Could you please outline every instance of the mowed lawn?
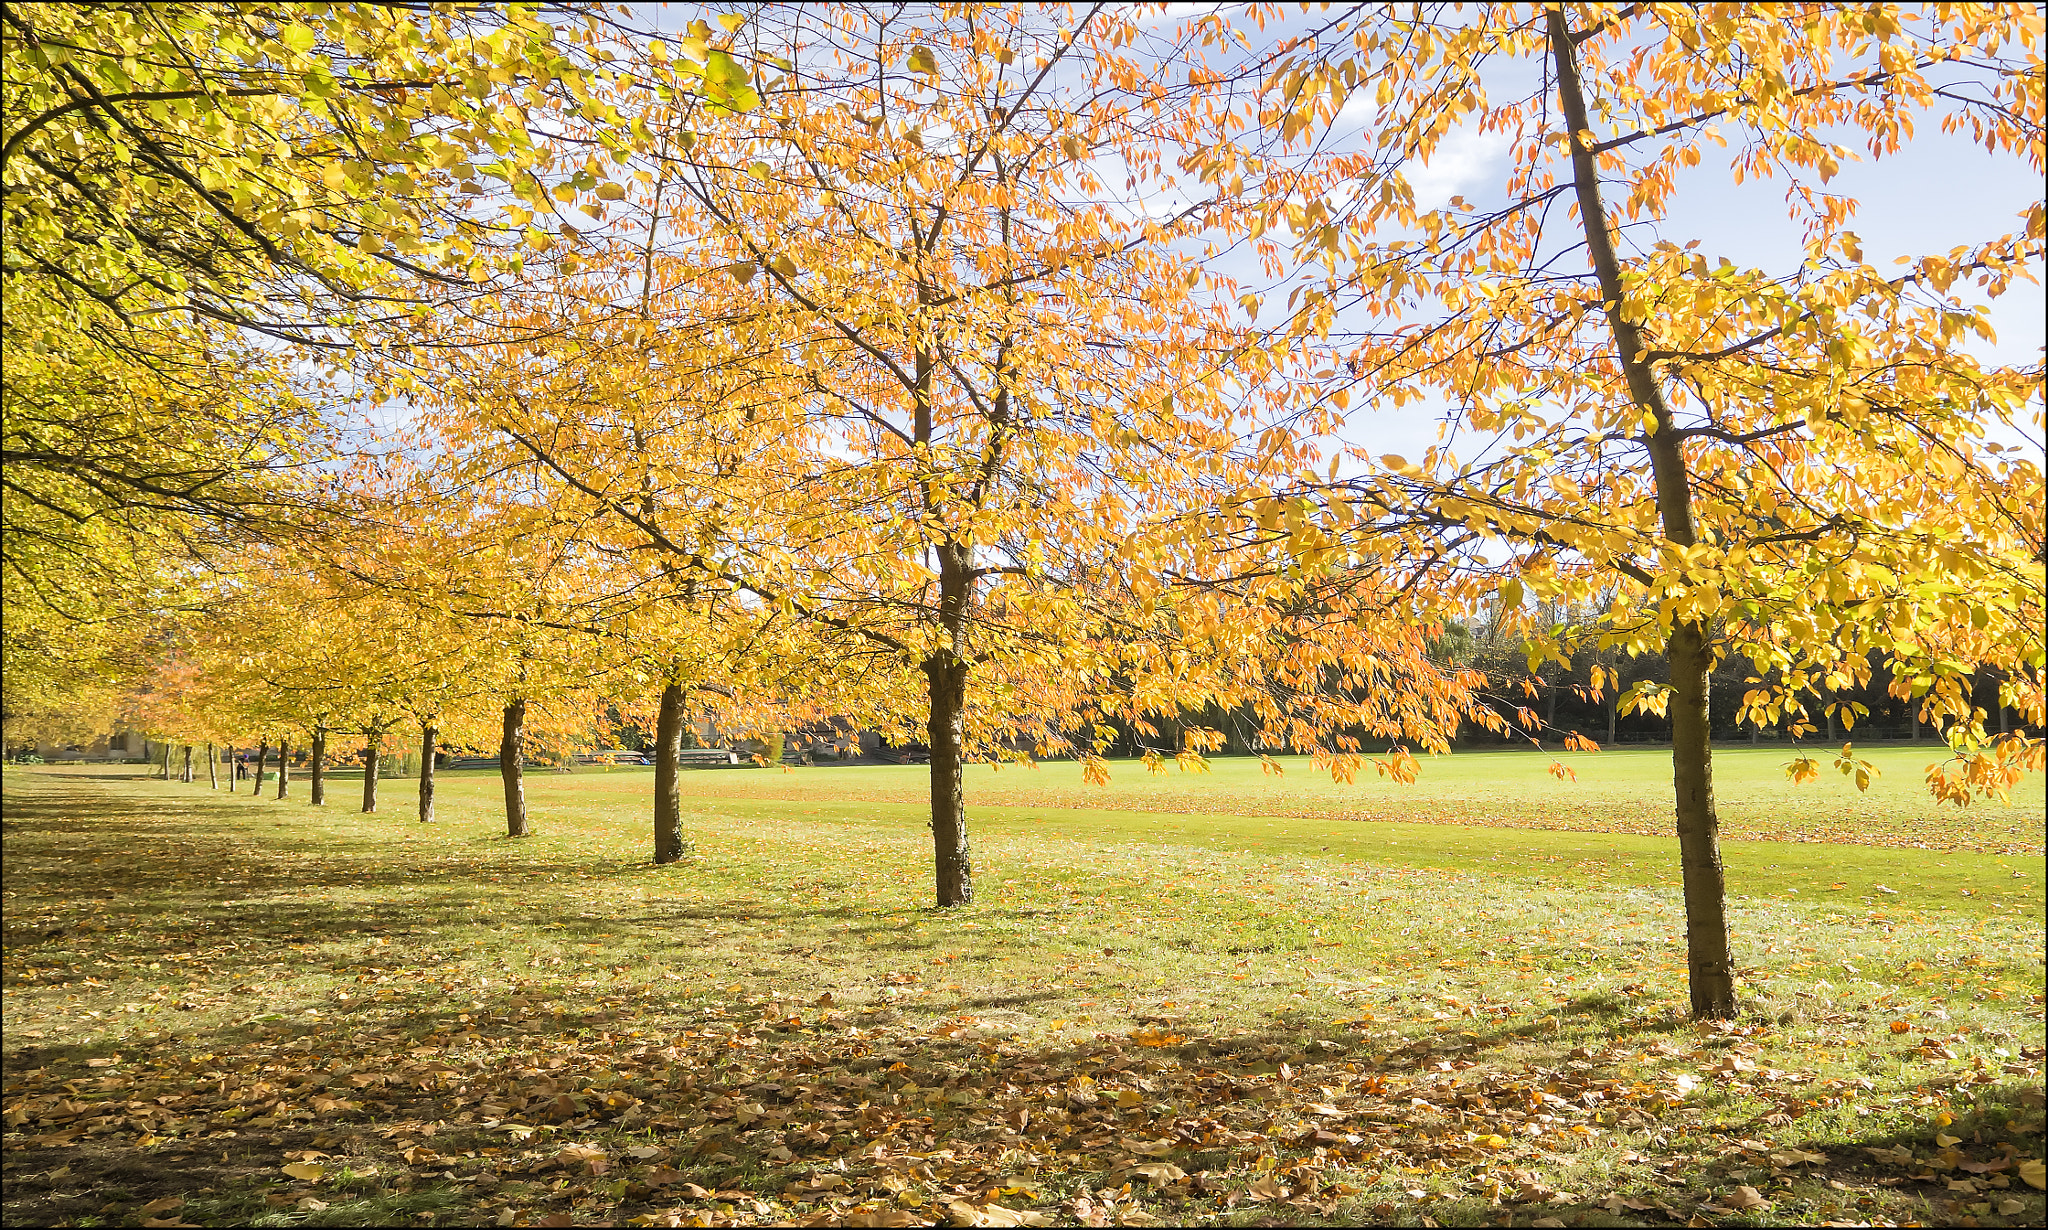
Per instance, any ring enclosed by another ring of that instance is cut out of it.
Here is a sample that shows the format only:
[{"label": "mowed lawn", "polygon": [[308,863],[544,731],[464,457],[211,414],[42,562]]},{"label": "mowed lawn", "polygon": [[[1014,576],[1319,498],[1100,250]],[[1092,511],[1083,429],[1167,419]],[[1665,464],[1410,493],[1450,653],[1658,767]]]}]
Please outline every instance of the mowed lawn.
[{"label": "mowed lawn", "polygon": [[1571,757],[1579,781],[1558,782],[1528,753],[1466,754],[1425,763],[1422,783],[1331,785],[1299,761],[1277,780],[1242,760],[1160,777],[1123,763],[1107,791],[1084,787],[1070,764],[971,770],[978,904],[933,911],[919,767],[709,771],[684,777],[692,857],[666,868],[646,864],[650,773],[625,769],[529,777],[536,837],[504,840],[493,774],[444,775],[436,826],[414,824],[409,783],[384,782],[382,815],[353,814],[357,782],[335,782],[327,807],[128,778],[116,770],[9,768],[6,786],[7,1179],[10,1222],[314,1224],[887,1224],[1403,1223],[1629,1224],[2041,1220],[2043,961],[2039,783],[2005,806],[1942,814],[1916,794],[1932,749],[1886,749],[1870,795],[1829,779],[1794,790],[1770,748],[1717,757],[1728,829],[1796,839],[1726,843],[1746,1015],[1712,1030],[1686,1022],[1675,848],[1668,829],[1668,758],[1652,751]]}]

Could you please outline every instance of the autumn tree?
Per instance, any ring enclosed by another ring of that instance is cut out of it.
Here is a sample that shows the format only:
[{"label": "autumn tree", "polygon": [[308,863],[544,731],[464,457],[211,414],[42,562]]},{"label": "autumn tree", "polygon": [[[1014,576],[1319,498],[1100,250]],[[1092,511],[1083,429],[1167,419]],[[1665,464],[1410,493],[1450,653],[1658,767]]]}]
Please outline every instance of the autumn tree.
[{"label": "autumn tree", "polygon": [[[1826,187],[1847,161],[1888,159],[1916,140],[1974,141],[1988,156],[2043,170],[2040,15],[2028,5],[1966,8],[1504,5],[1381,14],[1346,10],[1283,42],[1262,65],[1261,140],[1216,145],[1192,161],[1211,182],[1241,177],[1263,194],[1268,246],[1300,272],[1290,319],[1332,373],[1304,385],[1322,405],[1339,390],[1369,406],[1446,405],[1445,442],[1417,458],[1384,457],[1378,475],[1302,489],[1347,494],[1372,510],[1373,532],[1430,536],[1478,589],[1582,603],[1618,579],[1597,640],[1666,658],[1669,685],[1636,684],[1627,703],[1670,714],[1693,1012],[1726,1017],[1737,1004],[1712,777],[1707,680],[1717,660],[1740,656],[1755,667],[1743,717],[1803,716],[1869,675],[1874,654],[1899,663],[1895,687],[1948,732],[1959,758],[1930,772],[1940,795],[2004,790],[2042,759],[2038,741],[1987,736],[1967,683],[1979,663],[2004,670],[2004,699],[2038,722],[2042,703],[2042,492],[2039,459],[2009,445],[2041,430],[2038,366],[1988,363],[1973,346],[1990,334],[1984,304],[2033,275],[2044,244],[2041,202],[2016,200],[2012,229],[1876,269],[1852,229],[1858,203]],[[1679,230],[1674,215],[1707,175],[1760,210],[1781,209],[1804,239],[1796,263],[1772,270],[1720,259]],[[1421,201],[1411,178],[1462,127],[1509,142],[1506,183],[1477,200]],[[1527,623],[1531,664],[1568,655],[1571,640]]]},{"label": "autumn tree", "polygon": [[[634,35],[614,14],[525,5],[432,9],[350,4],[51,3],[8,6],[0,16],[0,61],[7,85],[0,113],[0,178],[5,184],[0,410],[5,468],[4,646],[9,707],[26,713],[91,676],[147,667],[99,650],[184,602],[190,562],[216,559],[225,538],[274,540],[305,522],[294,515],[318,495],[294,479],[331,450],[304,359],[344,360],[359,347],[403,333],[426,307],[426,293],[459,294],[518,271],[526,230],[506,221],[597,190],[595,151],[631,149],[637,135],[603,99],[620,75],[609,47]],[[743,101],[748,73],[727,54],[667,57],[657,84],[671,91]],[[566,160],[554,140],[568,118],[577,125],[581,153]]]}]

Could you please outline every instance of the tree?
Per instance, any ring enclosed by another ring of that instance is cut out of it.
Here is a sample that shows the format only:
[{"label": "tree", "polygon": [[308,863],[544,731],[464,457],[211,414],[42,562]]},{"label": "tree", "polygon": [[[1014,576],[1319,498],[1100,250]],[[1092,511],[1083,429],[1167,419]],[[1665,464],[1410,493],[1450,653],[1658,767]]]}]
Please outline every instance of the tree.
[{"label": "tree", "polygon": [[[512,342],[488,388],[439,388],[444,440],[509,442],[559,492],[546,502],[605,525],[596,549],[615,559],[660,559],[667,591],[729,602],[730,626],[800,636],[814,671],[848,672],[859,688],[808,687],[929,743],[937,902],[950,907],[973,898],[961,772],[968,759],[1060,751],[1094,758],[1104,731],[1092,719],[1119,712],[1141,722],[1211,705],[1301,706],[1346,659],[1326,633],[1359,626],[1367,570],[1319,565],[1312,579],[1270,553],[1303,533],[1298,510],[1271,509],[1273,523],[1223,552],[1206,545],[1204,511],[1239,496],[1248,471],[1275,458],[1240,444],[1248,430],[1229,394],[1241,355],[1193,260],[1170,246],[1194,230],[1181,219],[1132,218],[1106,206],[1093,158],[1145,159],[1143,131],[1169,109],[1137,88],[1144,75],[1119,51],[1136,29],[1121,15],[1096,9],[1072,29],[1013,10],[961,10],[913,27],[852,13],[828,42],[806,13],[762,34],[812,58],[805,90],[767,94],[758,109],[690,131],[690,160],[642,167],[608,233],[583,235],[600,286],[507,314],[548,345]],[[1350,703],[1364,727],[1426,737],[1448,692],[1421,654],[1429,619],[1413,611],[1397,632],[1376,641],[1389,675],[1426,681],[1413,700]],[[1304,722],[1273,737],[1305,746],[1330,727]],[[1208,566],[1231,556],[1229,587],[1208,586]],[[665,690],[661,734],[672,733],[679,695]],[[1194,757],[1214,733],[1196,730],[1178,751]],[[630,345],[659,379],[615,357]],[[792,699],[788,649],[776,699]]]},{"label": "tree", "polygon": [[[96,647],[183,603],[193,555],[204,566],[231,535],[260,541],[305,528],[292,514],[314,498],[293,472],[325,452],[318,389],[292,358],[347,360],[357,347],[389,340],[427,310],[426,288],[448,296],[519,271],[535,215],[603,195],[604,152],[630,150],[637,136],[604,98],[628,84],[732,107],[751,98],[747,71],[723,49],[631,66],[608,47],[630,31],[596,8],[555,29],[534,4],[446,9],[343,4],[47,3],[0,10],[0,64],[7,82],[0,136],[6,330],[0,353],[4,459],[4,647],[10,712],[38,708],[30,690],[55,694],[123,665]],[[557,137],[572,123],[584,156],[571,160]]]},{"label": "tree", "polygon": [[[1879,160],[1926,132],[1967,132],[1990,153],[2042,170],[2042,70],[2037,16],[2017,5],[1924,14],[1892,7],[1566,7],[1407,14],[1324,28],[1282,47],[1268,68],[1261,119],[1296,141],[1318,141],[1348,96],[1367,108],[1363,140],[1302,158],[1281,147],[1208,155],[1204,175],[1250,174],[1266,192],[1266,220],[1291,221],[1305,277],[1292,321],[1340,373],[1318,385],[1391,407],[1439,398],[1457,435],[1418,460],[1385,456],[1379,475],[1334,485],[1377,510],[1374,526],[1430,534],[1513,611],[1529,596],[1578,601],[1622,577],[1601,641],[1663,654],[1670,685],[1636,685],[1625,703],[1670,713],[1693,1012],[1726,1017],[1736,1003],[1713,792],[1707,681],[1717,659],[1740,655],[1758,668],[1742,714],[1762,721],[1867,679],[1873,653],[1901,663],[1900,689],[1949,732],[1959,759],[1933,776],[1950,799],[2006,788],[2042,759],[2037,741],[1988,738],[1965,684],[1980,661],[2011,670],[2008,696],[2037,721],[2041,712],[2041,465],[1993,437],[2040,430],[2039,368],[1984,363],[1969,348],[1989,327],[1961,292],[1995,298],[2041,257],[2044,211],[2023,201],[2015,230],[1881,272],[1864,261],[1848,200],[1822,187],[1853,154],[1836,142],[1855,132]],[[1798,267],[1775,271],[1718,263],[1666,232],[1708,142],[1726,144],[1734,183],[1783,182],[1788,213],[1806,238]],[[1420,205],[1406,172],[1437,154],[1459,118],[1512,141],[1505,191],[1479,204]],[[1568,655],[1570,641],[1525,624],[1532,662]],[[1484,557],[1487,542],[1509,543],[1512,558]]]}]

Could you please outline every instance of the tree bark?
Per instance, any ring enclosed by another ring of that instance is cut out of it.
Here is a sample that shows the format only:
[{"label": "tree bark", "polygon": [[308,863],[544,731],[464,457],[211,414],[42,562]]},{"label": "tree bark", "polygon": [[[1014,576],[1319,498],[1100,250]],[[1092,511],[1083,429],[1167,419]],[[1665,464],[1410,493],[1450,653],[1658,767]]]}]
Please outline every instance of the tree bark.
[{"label": "tree bark", "polygon": [[653,826],[654,830],[654,862],[659,865],[677,861],[684,853],[680,822],[679,768],[685,697],[680,683],[669,682],[662,692],[657,720]]},{"label": "tree bark", "polygon": [[971,856],[965,819],[962,763],[966,666],[947,651],[930,656],[925,664],[930,700],[929,720],[931,824],[935,851],[936,903],[942,907],[971,904],[973,897]]},{"label": "tree bark", "polygon": [[309,801],[313,806],[324,806],[324,768],[326,737],[326,728],[315,726],[310,749],[310,778]]},{"label": "tree bark", "polygon": [[288,797],[289,775],[288,744],[285,738],[281,737],[278,750],[278,775],[279,779],[275,798],[281,802]]},{"label": "tree bark", "polygon": [[194,779],[192,762],[193,758],[193,746],[188,744],[183,746],[183,751],[181,775],[181,781],[186,784],[190,784]]},{"label": "tree bark", "polygon": [[366,745],[364,751],[364,784],[361,811],[365,814],[376,813],[378,804],[377,787],[381,754],[381,731],[364,730]]},{"label": "tree bark", "polygon": [[1672,674],[1673,763],[1677,802],[1677,819],[1687,920],[1688,965],[1692,1007],[1696,1017],[1727,1017],[1735,1011],[1732,948],[1725,910],[1725,872],[1718,842],[1718,820],[1713,791],[1707,682],[1713,656],[1701,624],[1690,622],[1675,626],[1667,648]]},{"label": "tree bark", "polygon": [[209,790],[218,790],[218,755],[214,744],[209,742],[206,746],[206,756],[209,775]]},{"label": "tree bark", "polygon": [[504,707],[499,758],[508,837],[521,838],[528,835],[528,822],[523,787],[523,743],[526,700],[522,697],[513,700]]},{"label": "tree bark", "polygon": [[422,723],[421,757],[419,770],[418,819],[420,823],[432,823],[434,819],[434,770],[436,729],[432,724]]},{"label": "tree bark", "polygon": [[928,656],[923,665],[928,680],[931,825],[935,851],[936,903],[941,907],[963,906],[973,901],[972,864],[964,810],[962,770],[965,694],[968,672],[964,638],[966,606],[971,580],[969,552],[965,544],[950,542],[940,544],[940,616],[953,644]]},{"label": "tree bark", "polygon": [[[1718,822],[1712,787],[1709,692],[1712,653],[1704,626],[1694,621],[1674,624],[1666,645],[1673,689],[1670,705],[1677,826],[1686,910],[1690,1000],[1694,1017],[1723,1019],[1735,1013],[1734,964],[1725,911],[1725,876],[1718,845]],[[1600,192],[1596,157],[1578,136],[1591,131],[1571,35],[1561,8],[1547,12],[1548,38],[1556,70],[1560,107],[1571,154],[1574,185],[1583,231],[1630,398],[1655,424],[1647,440],[1659,516],[1667,540],[1686,548],[1695,544],[1690,477],[1671,411],[1647,362],[1641,328],[1624,315],[1621,270]]]},{"label": "tree bark", "polygon": [[167,741],[162,746],[162,763],[161,776],[163,780],[170,780],[172,775],[171,767],[173,745]]},{"label": "tree bark", "polygon": [[268,751],[267,739],[260,741],[254,769],[254,783],[252,787],[252,796],[260,795],[263,779],[265,762]]}]

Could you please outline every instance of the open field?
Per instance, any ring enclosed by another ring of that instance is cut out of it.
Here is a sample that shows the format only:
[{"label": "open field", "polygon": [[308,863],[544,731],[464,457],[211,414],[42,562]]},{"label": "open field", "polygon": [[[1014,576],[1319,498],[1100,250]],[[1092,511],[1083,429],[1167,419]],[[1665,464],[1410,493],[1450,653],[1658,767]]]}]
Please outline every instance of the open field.
[{"label": "open field", "polygon": [[1275,783],[1241,761],[1160,779],[1123,765],[1109,794],[1085,794],[1071,765],[974,771],[978,905],[943,916],[928,908],[930,848],[916,803],[921,768],[688,774],[685,825],[698,853],[665,869],[646,865],[645,770],[529,778],[536,837],[503,840],[489,774],[444,777],[433,829],[412,823],[406,783],[386,783],[382,816],[263,800],[84,769],[7,770],[7,1177],[10,1222],[357,1224],[1083,1223],[1344,1221],[1586,1225],[2041,1220],[2043,985],[2038,804],[1944,816],[1913,796],[1928,749],[1889,750],[1881,788],[1859,799],[1832,780],[1796,793],[1776,774],[1783,750],[1718,758],[1728,819],[1808,839],[1727,845],[1746,1016],[1706,1031],[1686,1023],[1674,847],[1658,836],[1668,792],[1656,752],[1574,757],[1579,783],[1551,782],[1537,757],[1469,754],[1426,764],[1422,786],[1327,787],[1299,765]]},{"label": "open field", "polygon": [[[1215,758],[1208,773],[1148,773],[1138,761],[1118,761],[1108,789],[1085,785],[1073,761],[1047,761],[1033,767],[969,768],[969,802],[991,807],[1133,810],[1473,825],[1664,836],[1671,830],[1671,762],[1668,748],[1556,754],[1577,780],[1558,780],[1548,772],[1554,757],[1523,751],[1469,752],[1422,760],[1422,780],[1405,787],[1365,770],[1354,783],[1338,784],[1303,757],[1278,758],[1285,774],[1270,777],[1252,757]],[[1926,767],[1949,756],[1937,746],[1869,746],[1856,751],[1882,771],[1865,793],[1832,768],[1833,750],[1810,745],[1716,748],[1716,790],[1725,836],[1735,839],[1842,842],[1998,853],[2041,853],[2047,809],[2036,780],[2005,804],[1938,809],[1923,785]],[[922,767],[868,766],[845,770],[814,768],[779,775],[750,772],[711,774],[691,786],[699,797],[923,803],[926,773]],[[1814,755],[1824,768],[1821,780],[1796,788],[1788,786],[1782,765],[1798,754]]]}]

